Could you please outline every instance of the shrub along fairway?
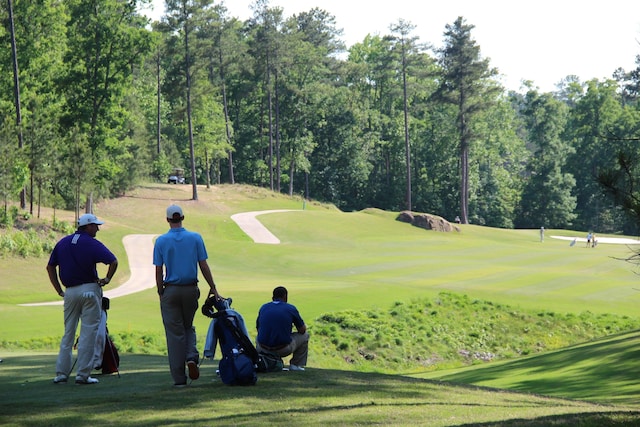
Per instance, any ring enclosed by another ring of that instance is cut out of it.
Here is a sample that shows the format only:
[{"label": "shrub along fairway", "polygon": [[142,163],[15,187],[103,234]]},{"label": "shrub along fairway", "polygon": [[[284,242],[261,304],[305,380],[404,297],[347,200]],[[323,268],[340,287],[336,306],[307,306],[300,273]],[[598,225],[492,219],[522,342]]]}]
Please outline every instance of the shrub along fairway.
[{"label": "shrub along fairway", "polygon": [[[505,309],[494,313],[494,325],[510,321],[505,313],[523,313],[525,319],[569,317],[585,318],[579,328],[592,321],[598,336],[615,334],[636,324],[640,293],[633,265],[623,261],[634,249],[624,245],[602,244],[593,249],[548,237],[552,235],[584,237],[586,231],[547,230],[545,242],[540,242],[538,230],[503,230],[467,225],[458,233],[429,232],[394,220],[397,214],[373,209],[345,214],[331,206],[304,202],[254,187],[225,185],[199,189],[199,201],[191,201],[191,186],[144,185],[122,198],[99,203],[93,211],[107,222],[96,236],[115,252],[121,264],[110,287],[126,282],[130,270],[121,239],[128,234],[162,234],[167,228],[163,211],[172,202],[183,205],[186,227],[203,234],[220,294],[234,298],[233,307],[243,314],[251,330],[259,305],[269,300],[273,286],[285,285],[313,333],[308,372],[261,377],[256,387],[234,388],[212,383],[213,361],[206,375],[187,390],[171,390],[158,299],[153,289],[112,300],[108,326],[122,354],[122,377],[107,376],[98,387],[52,386],[58,341],[62,332],[62,306],[26,307],[16,304],[57,299],[45,272],[46,258],[0,258],[0,359],[0,423],[20,425],[76,425],[97,424],[180,425],[327,424],[458,425],[476,422],[485,425],[559,425],[575,422],[575,414],[588,425],[633,425],[640,420],[636,411],[640,387],[633,383],[639,376],[627,360],[636,360],[636,334],[619,341],[616,337],[550,353],[554,339],[558,346],[578,344],[568,339],[572,333],[554,325],[542,349],[523,352],[529,357],[488,363],[477,360],[462,371],[444,371],[426,355],[419,355],[423,368],[405,362],[412,337],[388,320],[397,316],[398,307],[426,306],[444,295],[465,297],[463,309],[420,329],[422,318],[416,313],[416,340],[434,332],[434,323],[449,331],[440,341],[457,353],[455,335],[478,344],[486,338],[482,329],[470,331],[479,312],[465,308],[476,300]],[[282,242],[278,245],[255,244],[230,218],[233,213],[286,208],[295,211],[258,217]],[[443,379],[557,396],[553,398],[437,383],[423,378],[407,378],[399,373],[426,375]],[[345,317],[345,313],[370,325],[371,329],[348,336],[339,322],[327,326],[326,319]],[[196,324],[201,345],[210,319],[198,314]],[[377,354],[359,351],[379,334]],[[381,348],[391,355],[396,347],[398,362],[390,365]],[[618,405],[608,406],[558,399],[562,397]],[[73,213],[57,211],[56,218],[72,221]],[[43,218],[51,218],[52,211],[43,210]],[[474,324],[491,324],[484,317]]]}]

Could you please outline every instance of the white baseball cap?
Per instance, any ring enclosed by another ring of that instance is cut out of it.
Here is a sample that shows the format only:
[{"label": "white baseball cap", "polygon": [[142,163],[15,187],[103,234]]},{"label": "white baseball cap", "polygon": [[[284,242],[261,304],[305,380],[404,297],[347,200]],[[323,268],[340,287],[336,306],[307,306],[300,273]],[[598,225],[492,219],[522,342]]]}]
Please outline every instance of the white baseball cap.
[{"label": "white baseball cap", "polygon": [[179,217],[183,217],[183,212],[180,206],[174,204],[168,207],[166,213],[166,217],[169,219],[173,219],[174,215],[178,213]]},{"label": "white baseball cap", "polygon": [[78,220],[78,226],[85,226],[89,224],[95,224],[100,225],[104,224],[104,221],[100,221],[95,215],[91,214],[85,214],[81,216],[80,216]]}]

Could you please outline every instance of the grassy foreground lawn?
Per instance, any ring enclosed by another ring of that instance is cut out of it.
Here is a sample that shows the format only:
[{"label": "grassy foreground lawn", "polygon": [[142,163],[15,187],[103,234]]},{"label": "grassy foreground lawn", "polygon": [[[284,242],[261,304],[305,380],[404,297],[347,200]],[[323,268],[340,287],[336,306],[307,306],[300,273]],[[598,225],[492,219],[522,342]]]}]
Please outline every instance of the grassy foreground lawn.
[{"label": "grassy foreground lawn", "polygon": [[398,425],[453,426],[467,425],[538,426],[561,425],[604,426],[633,426],[640,418],[640,412],[624,406],[606,406],[585,402],[462,385],[446,385],[438,382],[401,376],[310,368],[304,373],[286,372],[260,375],[257,385],[248,387],[229,387],[214,379],[215,366],[205,364],[201,378],[186,389],[174,389],[167,386],[166,358],[158,356],[127,355],[122,359],[121,376],[100,377],[101,383],[95,386],[55,385],[51,383],[50,367],[55,363],[55,354],[17,354],[9,357],[0,371],[0,424],[4,426],[92,426],[96,425],[131,426],[245,426]]},{"label": "grassy foreground lawn", "polygon": [[[439,383],[429,379],[338,369],[322,358],[312,339],[308,372],[262,376],[255,387],[235,388],[213,382],[214,362],[189,390],[173,390],[170,386],[157,295],[151,290],[112,300],[108,326],[112,333],[140,335],[145,337],[133,351],[122,355],[121,377],[108,376],[97,386],[51,385],[55,363],[55,353],[62,330],[61,307],[23,307],[20,303],[56,300],[45,271],[46,259],[0,259],[0,375],[0,425],[16,425],[344,425],[380,424],[389,425],[573,425],[638,425],[639,373],[632,363],[637,359],[637,335],[623,340],[600,341],[584,349],[575,348],[499,364],[477,365],[462,371],[411,373],[446,380],[516,390],[530,394]],[[609,313],[636,317],[640,292],[633,266],[620,260],[631,255],[632,247],[601,244],[593,250],[548,237],[554,234],[583,237],[585,231],[547,230],[545,243],[539,242],[538,230],[502,230],[463,225],[460,233],[432,233],[395,221],[396,214],[374,210],[344,214],[331,207],[301,201],[246,186],[199,187],[199,201],[190,201],[191,186],[145,185],[123,198],[99,203],[94,212],[107,221],[97,236],[115,252],[121,264],[112,286],[126,282],[130,271],[121,241],[126,234],[159,234],[165,232],[164,209],[174,201],[185,208],[185,227],[202,233],[209,252],[209,260],[221,293],[234,299],[233,306],[245,316],[250,330],[259,306],[269,299],[274,285],[288,286],[290,297],[310,326],[322,314],[345,310],[387,310],[394,302],[434,296],[444,290],[516,307],[562,313]],[[281,245],[257,245],[229,219],[233,213],[268,209],[292,209],[296,211],[258,217],[280,239]],[[201,343],[210,320],[198,314],[196,323]],[[57,218],[73,219],[72,213],[57,211]],[[564,399],[587,399],[592,403]]]}]

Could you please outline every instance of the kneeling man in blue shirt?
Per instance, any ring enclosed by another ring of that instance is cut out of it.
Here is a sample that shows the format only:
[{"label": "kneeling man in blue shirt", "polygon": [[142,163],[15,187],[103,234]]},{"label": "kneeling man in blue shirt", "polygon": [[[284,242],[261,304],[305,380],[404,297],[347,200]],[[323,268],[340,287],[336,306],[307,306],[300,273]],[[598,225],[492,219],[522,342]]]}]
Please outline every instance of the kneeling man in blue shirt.
[{"label": "kneeling man in blue shirt", "polygon": [[[288,303],[288,290],[280,285],[274,289],[272,301],[261,306],[256,323],[258,333],[256,347],[259,352],[267,352],[274,353],[282,357],[292,354],[289,369],[293,371],[304,371],[307,361],[309,335],[306,331],[306,326],[297,309],[294,305]],[[292,332],[292,325],[296,328],[297,332]]]}]

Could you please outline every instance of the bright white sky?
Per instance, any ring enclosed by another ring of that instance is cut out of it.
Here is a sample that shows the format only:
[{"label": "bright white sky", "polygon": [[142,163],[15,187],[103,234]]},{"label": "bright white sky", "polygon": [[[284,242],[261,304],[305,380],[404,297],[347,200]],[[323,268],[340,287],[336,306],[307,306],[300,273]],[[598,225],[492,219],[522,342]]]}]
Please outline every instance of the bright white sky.
[{"label": "bright white sky", "polygon": [[[577,75],[582,81],[609,78],[616,68],[621,67],[628,71],[634,69],[636,55],[640,55],[640,0],[537,0],[533,1],[513,0],[270,0],[269,7],[282,7],[285,17],[318,7],[327,11],[336,17],[337,27],[343,29],[343,40],[348,47],[363,40],[367,34],[390,35],[389,26],[403,19],[416,27],[413,34],[419,37],[420,42],[442,47],[445,24],[451,24],[460,16],[475,27],[471,34],[480,47],[482,56],[490,58],[490,66],[497,68],[502,76],[502,82],[508,89],[519,90],[521,80],[530,80],[544,92],[555,90],[557,83],[568,75]],[[231,16],[246,20],[253,15],[252,6],[255,0],[225,0],[225,4]],[[164,9],[164,0],[152,0],[156,10],[147,14],[153,19],[159,19]]]}]

